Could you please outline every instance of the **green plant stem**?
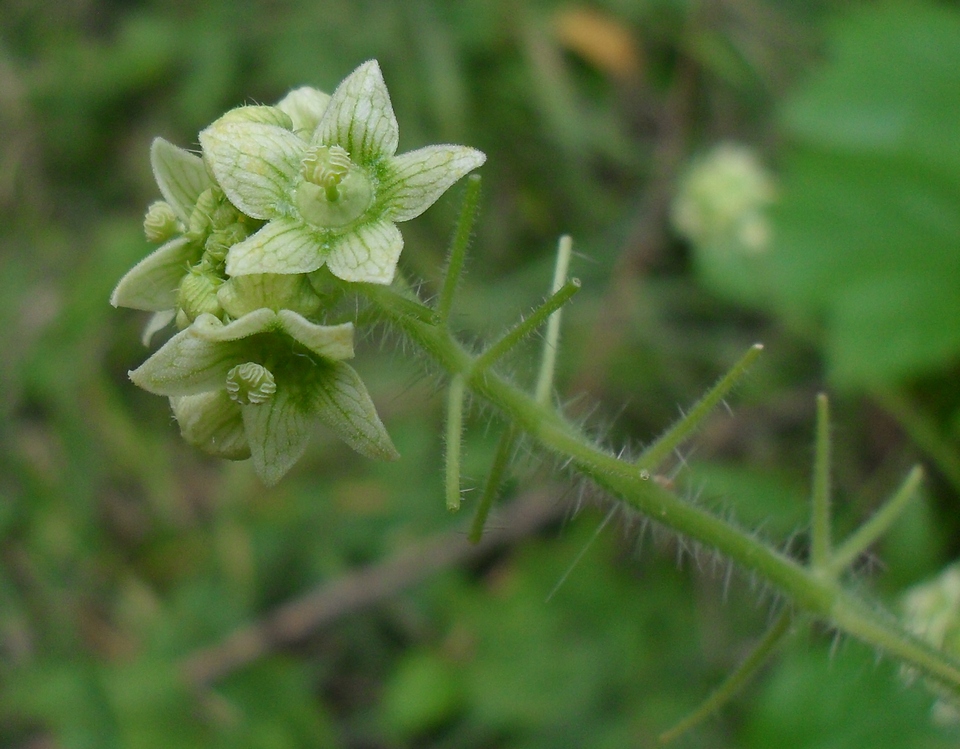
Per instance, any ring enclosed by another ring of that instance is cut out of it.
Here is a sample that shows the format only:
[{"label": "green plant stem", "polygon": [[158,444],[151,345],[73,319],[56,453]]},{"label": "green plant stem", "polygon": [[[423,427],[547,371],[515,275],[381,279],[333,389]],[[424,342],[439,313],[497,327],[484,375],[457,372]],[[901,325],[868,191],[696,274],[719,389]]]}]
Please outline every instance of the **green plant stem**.
[{"label": "green plant stem", "polygon": [[829,403],[826,395],[821,393],[817,398],[817,410],[814,467],[813,473],[811,537],[811,565],[814,570],[821,571],[829,570],[831,558],[831,517],[830,498],[831,492],[830,481],[831,447]]},{"label": "green plant stem", "polygon": [[834,574],[839,574],[847,568],[888,530],[915,496],[923,478],[923,469],[919,466],[915,466],[908,475],[896,493],[866,522],[857,529],[834,553],[830,561],[830,565]]},{"label": "green plant stem", "polygon": [[478,373],[488,368],[549,319],[554,320],[552,316],[559,312],[561,307],[580,289],[580,283],[578,279],[572,279],[551,295],[545,302],[526,318],[522,320],[476,358],[474,368]]},{"label": "green plant stem", "polygon": [[448,262],[437,305],[437,313],[442,321],[446,322],[450,314],[455,294],[462,272],[470,237],[476,217],[479,201],[481,182],[480,175],[472,174],[467,179],[466,189],[456,230],[452,240],[448,258]]},{"label": "green plant stem", "polygon": [[517,431],[513,425],[509,424],[500,436],[493,461],[485,483],[483,493],[472,522],[468,537],[469,541],[475,544],[480,542],[488,515],[497,496],[504,479],[517,438]]},{"label": "green plant stem", "polygon": [[[553,387],[561,324],[561,306],[557,306],[556,310],[550,315],[546,332],[537,383],[535,389],[535,399],[541,403],[546,403],[549,399]],[[550,290],[555,297],[568,285],[567,277],[572,251],[572,238],[568,235],[563,235],[559,241],[554,276]],[[580,284],[575,278],[574,281],[578,289]]]},{"label": "green plant stem", "polygon": [[492,404],[543,447],[569,460],[584,475],[634,509],[668,527],[722,553],[747,570],[755,572],[801,609],[913,666],[946,686],[960,692],[960,663],[906,632],[894,619],[868,606],[833,580],[817,574],[764,543],[760,538],[678,497],[653,481],[645,480],[637,466],[618,459],[597,446],[577,428],[553,410],[490,370],[474,372],[475,358],[444,328],[427,324],[395,312],[389,300],[383,307],[387,316],[449,374],[462,377],[465,387]]},{"label": "green plant stem", "polygon": [[758,644],[718,688],[691,713],[669,729],[659,735],[660,744],[667,744],[698,725],[733,699],[767,662],[791,630],[792,617],[790,611],[783,611]]},{"label": "green plant stem", "polygon": [[762,344],[754,344],[728,372],[685,415],[641,454],[636,463],[640,469],[654,469],[694,432],[704,417],[717,406],[743,376],[759,356],[763,349]]},{"label": "green plant stem", "polygon": [[461,498],[460,475],[460,462],[462,431],[462,416],[465,388],[463,376],[458,374],[453,377],[448,392],[445,481],[446,489],[446,506],[449,511],[459,511]]}]

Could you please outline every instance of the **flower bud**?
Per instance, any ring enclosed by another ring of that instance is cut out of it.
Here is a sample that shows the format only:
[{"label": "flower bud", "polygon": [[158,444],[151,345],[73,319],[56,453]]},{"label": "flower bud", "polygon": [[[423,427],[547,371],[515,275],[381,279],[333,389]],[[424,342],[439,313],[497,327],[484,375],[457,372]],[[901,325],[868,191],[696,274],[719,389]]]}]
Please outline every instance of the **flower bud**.
[{"label": "flower bud", "polygon": [[204,242],[211,232],[222,229],[238,221],[240,217],[239,211],[229,202],[224,194],[219,188],[213,187],[205,190],[199,195],[196,205],[190,217],[188,229],[188,235],[192,240]]},{"label": "flower bud", "polygon": [[764,169],[753,151],[745,147],[732,144],[721,144],[691,167],[684,178],[672,207],[672,221],[678,232],[696,245],[703,246],[719,245],[736,248],[745,253],[760,253],[770,245],[771,230],[766,211],[775,199],[775,188],[772,179]]},{"label": "flower bud", "polygon": [[321,300],[304,275],[263,274],[232,277],[219,288],[217,296],[220,306],[232,317],[237,319],[257,309],[266,308],[276,310],[287,309],[305,316],[312,314],[320,307]]},{"label": "flower bud", "polygon": [[205,242],[203,259],[211,266],[221,266],[224,262],[229,248],[235,244],[247,238],[249,232],[246,226],[239,222],[234,222],[222,228],[216,229],[211,232]]},{"label": "flower bud", "polygon": [[331,96],[314,88],[306,86],[290,91],[275,107],[291,117],[293,131],[308,139],[316,128],[327,107]]},{"label": "flower bud", "polygon": [[222,124],[243,122],[273,125],[289,130],[293,130],[293,123],[289,114],[277,107],[262,105],[252,105],[235,108],[229,111],[218,120]]},{"label": "flower bud", "polygon": [[180,228],[176,215],[172,207],[164,201],[156,201],[149,206],[144,220],[144,231],[148,242],[163,243],[170,239]]},{"label": "flower bud", "polygon": [[195,320],[200,314],[207,313],[219,316],[223,310],[217,298],[217,290],[223,283],[222,279],[207,271],[194,267],[184,276],[179,288],[178,302],[179,310],[191,321]]},{"label": "flower bud", "polygon": [[247,362],[234,367],[228,372],[226,380],[226,390],[230,398],[235,402],[241,405],[259,405],[269,400],[276,393],[276,384],[272,373],[261,365],[253,362]]}]

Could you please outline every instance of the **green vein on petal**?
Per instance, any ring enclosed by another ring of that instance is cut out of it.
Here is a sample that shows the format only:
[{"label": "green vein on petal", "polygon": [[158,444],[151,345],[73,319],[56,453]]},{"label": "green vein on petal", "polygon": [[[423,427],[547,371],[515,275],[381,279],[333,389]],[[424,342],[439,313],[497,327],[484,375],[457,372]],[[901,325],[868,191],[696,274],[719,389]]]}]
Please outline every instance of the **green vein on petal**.
[{"label": "green vein on petal", "polygon": [[301,221],[294,219],[277,219],[269,223],[252,236],[230,248],[227,256],[226,271],[228,275],[235,276],[262,273],[291,274],[312,272],[321,266],[327,250],[316,234]]}]

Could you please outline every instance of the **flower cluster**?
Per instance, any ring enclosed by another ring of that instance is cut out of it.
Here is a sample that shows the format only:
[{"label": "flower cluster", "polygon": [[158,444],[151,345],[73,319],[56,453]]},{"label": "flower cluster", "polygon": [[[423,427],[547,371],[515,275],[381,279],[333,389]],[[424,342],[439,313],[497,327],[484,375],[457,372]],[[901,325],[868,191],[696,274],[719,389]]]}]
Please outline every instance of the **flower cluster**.
[{"label": "flower cluster", "polygon": [[378,64],[370,60],[348,76],[331,95],[306,87],[294,90],[275,106],[245,106],[233,109],[200,133],[201,157],[156,138],[151,149],[151,163],[163,200],[150,205],[143,225],[148,240],[162,245],[125,274],[112,294],[111,304],[154,312],[144,334],[144,343],[172,322],[180,330],[129,376],[141,388],[168,397],[185,440],[209,453],[229,459],[252,458],[257,473],[266,484],[276,483],[304,453],[312,422],[319,419],[361,454],[385,460],[398,456],[360,378],[345,361],[353,356],[354,324],[323,325],[328,306],[322,280],[330,274],[344,282],[392,283],[404,241],[395,224],[418,216],[455,182],[483,163],[485,156],[475,149],[451,145],[430,146],[397,156],[398,126]]}]

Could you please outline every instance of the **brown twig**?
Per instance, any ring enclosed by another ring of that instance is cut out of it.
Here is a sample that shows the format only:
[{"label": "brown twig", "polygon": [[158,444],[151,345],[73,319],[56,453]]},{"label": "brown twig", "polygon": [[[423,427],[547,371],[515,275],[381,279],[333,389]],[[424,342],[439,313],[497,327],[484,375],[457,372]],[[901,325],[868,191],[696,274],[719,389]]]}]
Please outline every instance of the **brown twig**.
[{"label": "brown twig", "polygon": [[499,528],[487,530],[479,544],[470,544],[463,529],[448,531],[409,547],[377,564],[344,575],[319,586],[315,590],[282,605],[259,621],[238,629],[221,642],[188,655],[179,664],[180,671],[191,686],[205,687],[241,667],[285,646],[302,640],[315,631],[341,617],[376,605],[444,569],[474,561],[496,548],[523,539],[563,515],[565,504],[557,499],[557,491],[544,488],[528,493],[499,512]]}]

